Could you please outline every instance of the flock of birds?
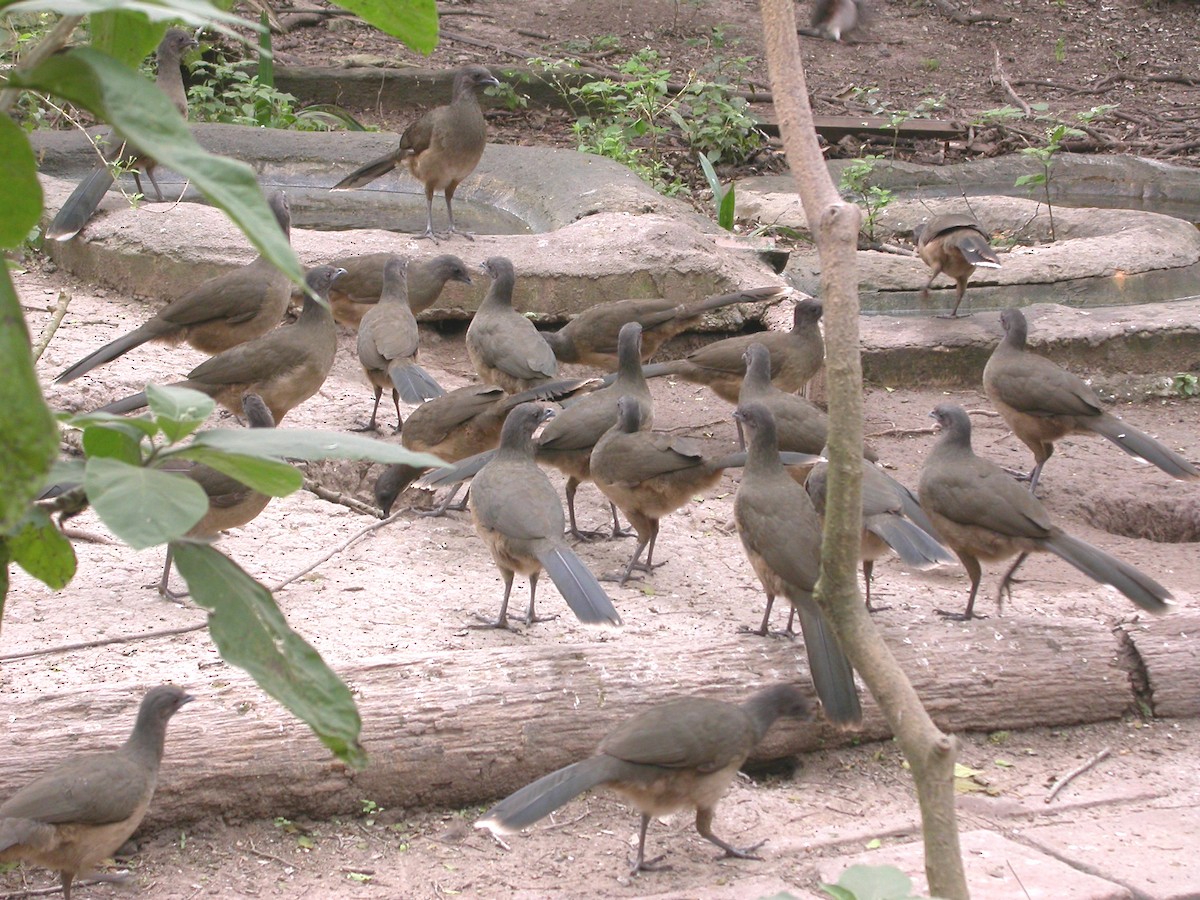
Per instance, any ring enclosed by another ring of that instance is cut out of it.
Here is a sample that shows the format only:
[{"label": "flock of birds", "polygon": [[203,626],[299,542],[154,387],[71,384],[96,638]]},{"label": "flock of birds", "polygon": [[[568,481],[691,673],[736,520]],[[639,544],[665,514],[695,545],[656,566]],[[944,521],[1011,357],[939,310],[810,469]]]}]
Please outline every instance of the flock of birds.
[{"label": "flock of birds", "polygon": [[[148,341],[185,342],[213,355],[178,383],[205,393],[254,427],[273,427],[320,388],[335,359],[338,323],[357,329],[357,353],[376,396],[369,427],[375,430],[383,391],[391,391],[403,446],[436,454],[451,465],[429,472],[408,466],[390,466],[375,487],[385,512],[408,485],[454,486],[471,479],[468,508],[505,582],[499,615],[479,627],[509,627],[508,607],[515,574],[529,578],[528,626],[538,621],[534,602],[539,574],[546,571],[580,622],[616,627],[621,618],[606,590],[566,539],[580,535],[574,495],[581,482],[593,481],[612,504],[613,536],[621,534],[620,512],[636,532],[636,546],[619,582],[652,570],[660,520],[716,484],[729,467],[743,470],[734,501],[734,519],[748,560],[766,591],[767,608],[758,633],[766,636],[773,599],[785,596],[800,625],[812,679],[826,719],[850,729],[863,719],[853,668],[814,602],[826,495],[826,413],[799,395],[825,361],[818,300],[795,302],[792,329],[721,339],[669,363],[646,364],[664,342],[715,308],[738,302],[778,301],[792,292],[772,286],[682,303],[662,299],[628,300],[593,307],[554,333],[542,333],[513,306],[514,266],[498,255],[483,264],[491,285],[466,333],[466,348],[480,382],[447,393],[419,363],[416,314],[434,303],[446,282],[472,280],[462,260],[450,253],[418,261],[377,253],[311,268],[298,320],[279,326],[293,294],[289,282],[262,258],[203,284],[63,372],[56,381],[69,382]],[[942,430],[914,493],[883,471],[870,447],[864,448],[862,558],[869,607],[872,563],[890,551],[918,569],[960,560],[972,580],[962,619],[973,617],[984,562],[1016,558],[1001,580],[998,599],[1029,552],[1049,551],[1153,613],[1166,610],[1168,590],[1135,568],[1063,532],[1033,493],[1056,441],[1069,434],[1095,432],[1179,479],[1200,479],[1200,471],[1182,456],[1110,415],[1084,381],[1027,349],[1025,316],[1013,308],[1000,314],[1005,334],[983,372],[984,391],[1035,459],[1028,487],[972,451],[969,416],[961,406],[943,403],[931,413]],[[777,685],[757,692],[740,705],[692,697],[652,707],[611,732],[592,757],[545,776],[495,805],[478,824],[501,832],[526,827],[588,788],[607,784],[643,814],[634,872],[655,866],[643,853],[650,818],[683,807],[695,808],[697,832],[733,857],[757,858],[717,837],[711,828],[716,805],[746,757],[776,719],[814,714],[796,685]],[[35,780],[0,805],[0,862],[21,859],[58,871],[68,899],[73,879],[116,850],[137,827],[151,799],[169,718],[192,698],[177,687],[161,686],[146,694],[129,740],[116,751],[78,756]],[[406,130],[396,151],[346,177],[337,188],[356,188],[404,161],[424,185],[429,209],[425,237],[434,237],[432,195],[443,192],[453,233],[453,191],[478,163],[487,135],[475,91],[496,80],[481,66],[457,71],[451,104],[432,110]],[[665,375],[704,385],[735,408],[743,445],[712,456],[685,438],[653,430],[653,403],[646,379]],[[1000,264],[979,225],[965,216],[934,219],[916,238],[922,259],[957,280],[956,311],[974,266]],[[207,467],[191,464],[181,471],[206,489],[211,509],[191,534],[206,539],[258,516],[268,499]],[[50,234],[69,240],[96,210],[104,176],[94,173],[62,207]],[[160,46],[159,86],[175,96],[179,57],[192,39],[173,29]],[[559,364],[583,364],[606,370],[601,378],[560,378]],[[284,235],[291,225],[287,197],[278,191],[268,199]],[[543,469],[546,464],[566,474],[567,512]],[[142,408],[146,396],[138,393],[102,407],[117,414]],[[400,400],[417,407],[401,421]]]}]

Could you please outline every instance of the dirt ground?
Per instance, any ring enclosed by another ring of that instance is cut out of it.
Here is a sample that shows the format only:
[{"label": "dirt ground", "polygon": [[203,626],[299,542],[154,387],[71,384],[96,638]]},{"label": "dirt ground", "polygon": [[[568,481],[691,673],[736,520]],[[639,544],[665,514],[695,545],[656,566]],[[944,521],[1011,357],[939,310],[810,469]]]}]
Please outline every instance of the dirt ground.
[{"label": "dirt ground", "polygon": [[[227,816],[144,833],[132,860],[141,898],[251,895],[300,897],[585,896],[757,897],[788,887],[798,896],[813,896],[820,866],[884,840],[875,861],[887,861],[888,846],[914,837],[917,812],[898,748],[888,743],[804,755],[790,772],[738,782],[718,811],[717,832],[737,844],[767,839],[763,861],[718,861],[684,815],[651,827],[652,852],[666,852],[673,869],[629,879],[623,862],[636,835],[636,818],[615,799],[601,794],[567,806],[553,820],[499,844],[470,826],[482,809],[390,809],[328,821],[243,821],[232,798]],[[437,521],[408,516],[338,555],[277,596],[289,620],[336,666],[399,648],[504,647],[546,641],[571,645],[589,641],[568,617],[505,634],[465,630],[472,613],[494,613],[502,584],[467,518],[461,514]],[[963,828],[1003,827],[1008,834],[1049,821],[1086,830],[1094,803],[1132,795],[1141,809],[1192,802],[1200,726],[1193,720],[1143,722],[1133,718],[1070,729],[1049,728],[998,736],[964,734],[963,762],[982,771],[989,792],[962,798]],[[737,627],[757,624],[763,600],[732,528],[733,474],[714,491],[664,521],[658,549],[666,564],[648,581],[612,591],[628,630],[654,630],[667,658],[701,641],[745,641]],[[4,654],[200,622],[198,612],[163,602],[149,587],[161,571],[160,551],[133,552],[103,540],[103,528],[86,513],[73,526],[101,541],[77,543],[81,573],[65,591],[53,594],[18,574],[4,615]],[[1085,518],[1095,491],[1132,498],[1170,494],[1185,508],[1200,503],[1200,486],[1176,482],[1093,439],[1065,441],[1047,470],[1042,497],[1069,530],[1139,565],[1171,587],[1183,608],[1194,607],[1200,564],[1194,545],[1135,539],[1096,530]],[[202,700],[218,695],[227,676],[204,633],[5,662],[0,669],[0,719],[16,721],[28,692],[86,687],[106,677],[183,683]],[[293,574],[369,520],[303,492],[273,503],[255,522],[222,538],[222,548],[267,585]],[[33,267],[15,278],[33,334],[37,335],[60,288],[74,292],[71,310],[38,367],[46,381],[85,352],[145,318],[144,305]],[[913,486],[933,440],[926,415],[947,393],[875,387],[868,389],[866,432],[897,478]],[[1012,609],[1025,614],[1113,621],[1131,614],[1133,607],[1052,557],[1034,557],[1015,591]],[[47,387],[50,403],[61,408],[91,408],[153,380],[171,380],[202,359],[195,351],[147,345],[65,388]],[[956,566],[925,574],[908,571],[893,558],[877,565],[875,589],[881,620],[938,622],[934,607],[957,607],[965,600],[966,577]],[[334,372],[320,393],[289,416],[287,425],[347,429],[366,419],[371,396],[344,334]],[[656,426],[729,445],[733,438],[729,407],[704,389],[656,381]],[[1174,445],[1196,449],[1200,404],[1153,401],[1123,407],[1123,415]],[[448,388],[467,382],[469,367],[460,335],[423,334],[425,365]],[[976,416],[976,448],[998,462],[1025,468],[1026,452],[993,417]],[[1114,752],[1043,813],[1047,785],[1104,746]],[[631,548],[623,541],[580,545],[579,552],[595,571],[617,570]],[[597,527],[607,516],[597,491],[587,485],[579,492],[582,522]],[[41,872],[0,874],[0,891],[48,884]],[[169,737],[163,780],[175,766],[203,766],[203,760],[173,757]],[[978,391],[948,394],[972,410],[988,408]],[[992,614],[997,570],[989,568],[982,609]],[[548,584],[539,609],[556,612],[561,601]],[[1163,849],[1162,865],[1183,865],[1177,848]],[[110,886],[96,886],[83,896],[118,896]],[[171,729],[188,729],[186,708]]]}]

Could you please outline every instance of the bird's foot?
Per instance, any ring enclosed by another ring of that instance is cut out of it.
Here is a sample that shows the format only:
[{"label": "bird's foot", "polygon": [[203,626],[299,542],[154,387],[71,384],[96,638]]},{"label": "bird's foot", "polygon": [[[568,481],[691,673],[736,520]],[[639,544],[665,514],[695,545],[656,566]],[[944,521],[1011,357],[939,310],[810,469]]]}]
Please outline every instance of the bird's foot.
[{"label": "bird's foot", "polygon": [[493,629],[506,630],[512,630],[507,617],[503,617],[493,620],[475,613],[474,618],[478,621],[467,624],[466,628],[474,630],[489,630]]},{"label": "bird's foot", "polygon": [[670,870],[672,866],[662,864],[662,860],[665,859],[665,855],[660,855],[648,860],[639,858],[635,860],[629,872],[629,876],[634,876],[643,871],[665,871]]},{"label": "bird's foot", "polygon": [[76,884],[89,882],[100,883],[110,883],[120,885],[129,885],[132,881],[132,873],[126,869],[118,872],[112,872],[90,871],[86,873],[81,873],[76,880]]},{"label": "bird's foot", "polygon": [[474,233],[467,231],[462,231],[451,225],[448,229],[446,236],[448,238],[453,235],[458,235],[463,237],[470,241],[474,241],[475,237]]},{"label": "bird's foot", "polygon": [[738,626],[737,633],[746,636],[768,637],[782,639],[794,640],[796,636],[794,630],[788,629],[783,631],[758,628],[752,628],[746,625]]},{"label": "bird's foot", "polygon": [[413,239],[417,240],[430,239],[435,244],[440,243],[440,236],[435,233],[431,228],[427,228],[423,233],[412,235]]},{"label": "bird's foot", "polygon": [[605,582],[616,583],[620,586],[624,586],[629,580],[643,580],[641,576],[634,574],[634,569],[604,573],[598,576],[598,581]]},{"label": "bird's foot", "polygon": [[1027,482],[1031,481],[1030,473],[1025,471],[1002,467],[1003,471],[1005,472],[1017,481]]},{"label": "bird's foot", "polygon": [[577,527],[572,527],[567,530],[566,535],[583,542],[591,542],[601,540],[609,537],[609,533],[604,531],[594,530],[590,531],[582,530]]},{"label": "bird's foot", "polygon": [[379,432],[379,428],[374,419],[369,422],[364,424],[358,424],[350,429],[350,431],[358,433],[367,432]]},{"label": "bird's foot", "polygon": [[948,314],[937,314],[934,318],[953,320],[971,317],[972,313],[952,313]]},{"label": "bird's foot", "polygon": [[866,605],[866,610],[870,613],[880,612],[889,610],[893,607],[887,606],[874,605],[868,602]]},{"label": "bird's foot", "polygon": [[152,588],[156,590],[162,599],[182,606],[185,605],[183,601],[190,596],[188,591],[172,591],[169,586],[164,585],[160,582],[143,585],[144,588]]},{"label": "bird's foot", "polygon": [[743,848],[739,848],[721,842],[713,841],[723,848],[725,852],[722,858],[735,858],[761,861],[764,858],[754,853],[767,842],[765,839],[749,847]]},{"label": "bird's foot", "polygon": [[444,517],[450,512],[465,512],[467,509],[465,498],[464,500],[454,504],[444,502],[436,507],[426,510],[419,510],[415,512],[418,517],[433,518]]},{"label": "bird's foot", "polygon": [[559,614],[554,614],[552,615],[535,615],[531,616],[527,615],[524,619],[526,626],[531,626],[537,623],[551,621],[559,618]]},{"label": "bird's foot", "polygon": [[939,616],[951,621],[960,621],[965,622],[974,619],[985,619],[989,617],[980,613],[970,612],[957,612],[936,608],[935,611]]},{"label": "bird's foot", "polygon": [[636,530],[632,528],[623,528],[615,524],[609,535],[610,539],[615,539],[635,537],[637,536]]}]

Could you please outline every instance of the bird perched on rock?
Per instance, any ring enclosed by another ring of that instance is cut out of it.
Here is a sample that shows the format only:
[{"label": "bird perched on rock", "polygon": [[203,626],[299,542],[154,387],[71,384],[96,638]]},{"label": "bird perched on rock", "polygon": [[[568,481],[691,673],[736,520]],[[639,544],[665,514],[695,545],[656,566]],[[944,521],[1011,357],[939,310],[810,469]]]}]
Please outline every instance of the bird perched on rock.
[{"label": "bird perched on rock", "polygon": [[[329,264],[346,270],[347,274],[339,278],[330,291],[330,302],[335,320],[340,324],[356,330],[366,312],[379,302],[383,289],[383,277],[385,264],[395,254],[384,252],[337,259]],[[409,259],[407,270],[407,287],[409,308],[415,316],[431,307],[439,298],[446,284],[451,281],[471,284],[471,278],[462,259],[450,253],[424,259]]]},{"label": "bird perched on rock", "polygon": [[512,833],[535,823],[585,791],[598,787],[609,787],[641,812],[638,850],[630,874],[654,869],[662,857],[645,859],[646,832],[651,819],[685,808],[695,808],[695,829],[706,840],[723,849],[725,858],[760,859],[754,853],[764,842],[738,849],[715,835],[712,830],[716,806],[733,781],[739,768],[778,717],[809,719],[808,705],[800,691],[791,685],[777,685],[758,691],[740,705],[704,698],[686,698],[658,704],[625,721],[603,739],[595,755],[548,774],[497,803],[475,825],[500,833]]},{"label": "bird perched on rock", "polygon": [[643,370],[646,378],[672,375],[694,383],[706,385],[728,402],[737,403],[745,368],[743,355],[750,344],[760,343],[769,351],[771,381],[781,390],[792,393],[802,390],[821,368],[824,360],[824,346],[818,323],[822,314],[822,304],[814,299],[805,299],[795,305],[792,330],[786,332],[770,331],[727,338],[702,347],[682,359],[645,366]]},{"label": "bird perched on rock", "polygon": [[596,304],[578,315],[556,332],[543,333],[543,337],[552,348],[559,362],[590,365],[609,370],[617,367],[618,338],[621,327],[628,322],[637,322],[642,328],[642,360],[648,361],[667,340],[695,325],[705,313],[736,303],[749,303],[775,300],[791,292],[791,288],[766,287],[712,296],[696,303],[679,303],[665,298],[621,300]]},{"label": "bird perched on rock", "polygon": [[[95,169],[80,183],[59,210],[46,233],[47,238],[59,241],[71,240],[86,224],[115,180],[115,168],[131,168],[134,175],[137,192],[144,195],[139,171],[145,171],[154,188],[158,202],[164,199],[154,175],[155,159],[130,146],[113,130],[102,142],[107,145],[106,162]],[[167,29],[157,49],[157,86],[183,117],[187,116],[188,105],[180,67],[183,54],[199,44],[188,32],[176,28]]]},{"label": "bird perched on rock", "polygon": [[81,754],[73,757],[29,783],[0,806],[0,863],[23,861],[60,872],[64,900],[70,900],[72,883],[81,873],[90,876],[92,867],[116,851],[135,831],[145,815],[153,795],[163,753],[167,723],[178,709],[193,699],[180,688],[168,685],[152,688],[143,699],[133,731],[123,745],[114,751]]},{"label": "bird perched on rock", "polygon": [[959,214],[936,216],[929,222],[916,227],[913,232],[919,257],[934,271],[920,293],[922,301],[927,300],[933,281],[943,272],[956,280],[957,288],[954,307],[948,317],[956,318],[971,274],[977,267],[1000,268],[1001,262],[989,243],[987,235],[977,221],[970,216]]},{"label": "bird perched on rock", "polygon": [[861,723],[862,714],[851,665],[835,636],[827,626],[812,595],[820,573],[821,525],[808,494],[787,474],[779,457],[774,419],[767,408],[753,403],[738,407],[735,413],[749,435],[749,455],[734,501],[734,518],[743,548],[768,597],[768,617],[775,595],[786,596],[798,614],[814,686],[830,721],[847,728]]},{"label": "bird perched on rock", "polygon": [[840,42],[844,36],[855,30],[860,25],[866,10],[866,3],[862,0],[816,0],[813,5],[810,21],[810,27],[799,29],[800,33]]},{"label": "bird perched on rock", "polygon": [[998,604],[1018,568],[1030,552],[1052,552],[1095,581],[1113,586],[1147,612],[1163,613],[1172,597],[1165,588],[1133,567],[1068,534],[1055,525],[1040,502],[998,466],[975,455],[971,446],[971,423],[965,410],[956,404],[940,404],[931,414],[943,432],[923,468],[919,489],[920,502],[942,540],[955,551],[972,581],[966,609],[961,615],[939,611],[948,618],[971,619],[982,572],[979,560],[996,561],[1018,556],[1002,578],[998,594]]},{"label": "bird perched on rock", "polygon": [[552,414],[551,410],[529,402],[510,411],[502,430],[500,447],[493,459],[474,477],[469,503],[477,532],[488,546],[506,584],[499,616],[489,627],[508,628],[506,612],[516,571],[529,576],[530,602],[526,617],[527,626],[537,621],[534,607],[537,578],[543,567],[580,621],[589,624],[620,625],[620,618],[603,588],[564,540],[565,516],[552,484],[535,462],[533,431]]},{"label": "bird perched on rock", "polygon": [[[270,332],[282,319],[291,295],[291,280],[273,263],[260,254],[249,264],[203,282],[165,307],[140,327],[96,350],[67,369],[55,379],[56,384],[67,383],[145,343],[154,340],[176,345],[182,340],[205,353],[216,354]],[[285,193],[277,191],[270,196],[268,202],[285,237],[290,236],[290,207]]]},{"label": "bird perched on rock", "polygon": [[[279,423],[287,412],[313,395],[320,389],[332,366],[337,346],[336,328],[326,302],[329,287],[344,270],[328,266],[317,266],[305,275],[308,290],[301,315],[294,324],[277,328],[267,334],[218,354],[191,371],[186,379],[173,385],[194,389],[206,394],[236,415],[241,411],[241,397],[247,393],[258,394],[266,404],[275,422]],[[145,393],[141,392],[103,406],[100,411],[120,414],[140,409],[147,404]]]},{"label": "bird perched on rock", "polygon": [[451,104],[428,111],[405,130],[395,151],[356,170],[333,187],[335,191],[359,188],[391,171],[402,161],[407,161],[412,174],[423,183],[427,202],[427,226],[420,238],[435,238],[432,217],[432,202],[435,191],[444,192],[449,222],[449,233],[469,234],[456,229],[451,201],[458,185],[474,171],[482,156],[486,143],[486,121],[478,102],[477,91],[489,85],[498,85],[499,81],[482,65],[468,65],[455,73]]},{"label": "bird perched on rock", "polygon": [[495,255],[484,262],[482,269],[494,280],[466,330],[466,346],[468,354],[482,380],[500,386],[510,393],[518,393],[557,376],[557,361],[551,348],[530,320],[513,309],[512,297],[515,280],[515,272],[511,260]]},{"label": "bird perched on rock", "polygon": [[1106,438],[1130,455],[1145,460],[1175,478],[1183,480],[1200,479],[1200,471],[1189,461],[1151,437],[1105,411],[1097,394],[1079,377],[1027,349],[1027,322],[1024,313],[1014,307],[1003,311],[1000,317],[1005,334],[988,360],[983,377],[985,392],[1014,433],[1034,453],[1035,465],[1030,476],[1030,492],[1035,490],[1044,465],[1053,453],[1055,441],[1071,434],[1096,433]]},{"label": "bird perched on rock", "polygon": [[[865,601],[868,610],[875,611],[871,603],[871,585],[874,562],[894,550],[906,564],[922,570],[953,562],[954,558],[933,533],[934,527],[920,506],[918,498],[902,484],[868,461],[863,460],[861,488],[862,498],[862,535],[860,553],[865,585]],[[813,467],[805,483],[806,489],[819,516],[825,519],[828,463],[821,460]]]},{"label": "bird perched on rock", "polygon": [[402,398],[407,404],[418,404],[446,393],[428,372],[417,363],[419,328],[408,303],[405,260],[393,256],[385,266],[381,299],[362,318],[357,337],[358,357],[374,389],[374,406],[367,430],[377,430],[376,419],[379,404],[384,388],[390,388],[397,417],[397,431],[403,426],[398,402]]}]

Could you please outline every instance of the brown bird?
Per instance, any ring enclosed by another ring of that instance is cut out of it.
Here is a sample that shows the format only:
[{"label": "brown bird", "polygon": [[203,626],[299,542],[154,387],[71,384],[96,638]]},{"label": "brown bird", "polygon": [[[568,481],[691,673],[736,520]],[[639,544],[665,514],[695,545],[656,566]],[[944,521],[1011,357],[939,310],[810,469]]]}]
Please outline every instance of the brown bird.
[{"label": "brown bird", "polygon": [[[82,230],[115,180],[115,169],[132,168],[138,194],[144,194],[139,171],[145,171],[154,188],[158,202],[164,199],[154,175],[156,160],[130,146],[113,130],[100,142],[107,146],[106,162],[95,169],[75,189],[57,213],[46,233],[47,238],[59,241],[68,241]],[[175,28],[167,29],[157,49],[157,85],[183,117],[187,116],[188,105],[180,67],[183,54],[199,44],[188,32]]]},{"label": "brown bird", "polygon": [[444,193],[449,222],[449,233],[470,234],[458,231],[454,222],[452,199],[457,186],[474,171],[483,154],[486,143],[486,122],[478,101],[477,90],[488,85],[498,85],[499,81],[483,66],[469,65],[458,70],[455,76],[451,103],[429,111],[408,127],[401,136],[397,150],[356,170],[331,189],[335,191],[357,189],[391,171],[401,162],[407,160],[411,173],[424,184],[427,203],[427,228],[418,238],[435,238],[432,219],[432,204],[434,193],[439,190]]},{"label": "brown bird", "polygon": [[943,432],[924,466],[919,486],[919,499],[941,539],[955,551],[972,581],[967,606],[962,615],[938,611],[949,618],[971,619],[982,572],[979,560],[998,561],[1017,555],[1017,559],[1002,578],[997,597],[999,605],[1017,569],[1031,551],[1052,552],[1095,581],[1113,586],[1147,612],[1163,613],[1172,597],[1164,587],[1129,565],[1068,534],[1054,524],[1042,504],[998,466],[975,455],[971,446],[971,424],[965,409],[955,404],[940,404],[931,414]]},{"label": "brown bird", "polygon": [[[893,551],[908,565],[923,570],[954,562],[954,556],[936,538],[932,524],[920,506],[918,498],[902,484],[865,459],[862,463],[862,533],[860,555],[865,584],[866,607],[871,612],[882,608],[871,605],[871,584],[874,562]],[[821,461],[813,467],[804,485],[819,516],[825,520],[828,462]]]},{"label": "brown bird", "polygon": [[[204,540],[216,538],[222,532],[245,525],[254,520],[269,504],[271,496],[254,490],[239,480],[205,465],[188,460],[170,461],[162,467],[164,471],[178,472],[196,482],[204,491],[208,499],[208,510],[198,523],[187,532],[187,537]],[[253,394],[245,394],[240,401],[250,428],[274,428],[275,422],[262,398]],[[174,592],[168,587],[173,554],[168,544],[162,577],[158,586],[159,593],[164,599],[177,601],[187,596],[187,592]]]},{"label": "brown bird", "polygon": [[1129,454],[1150,463],[1175,478],[1185,480],[1200,479],[1200,471],[1188,460],[1104,410],[1099,397],[1082,379],[1026,348],[1027,324],[1025,316],[1018,308],[1003,310],[1000,316],[1005,335],[990,357],[983,375],[985,392],[1014,433],[1034,453],[1035,465],[1030,476],[1030,492],[1035,490],[1043,467],[1054,451],[1054,442],[1070,434],[1095,433],[1106,438]]},{"label": "brown bird", "polygon": [[943,272],[953,278],[957,284],[955,304],[948,318],[955,318],[971,275],[976,267],[999,268],[1001,264],[999,258],[989,244],[987,235],[979,224],[970,215],[950,214],[936,217],[929,222],[916,227],[913,232],[919,256],[933,272],[921,292],[922,301],[927,300],[933,281]]},{"label": "brown bird", "polygon": [[[276,423],[281,422],[286,413],[315,394],[319,390],[332,366],[337,346],[336,328],[326,302],[329,286],[344,270],[328,266],[318,266],[307,272],[306,281],[310,294],[306,295],[302,313],[294,324],[277,328],[267,334],[218,354],[191,371],[187,379],[174,384],[203,392],[237,415],[241,410],[241,397],[247,393],[260,395]],[[118,414],[137,410],[147,405],[144,391],[103,406],[100,411]]]},{"label": "brown bird", "polygon": [[736,303],[749,303],[773,300],[791,293],[789,288],[766,287],[713,296],[694,304],[682,304],[666,298],[646,299],[629,299],[597,304],[581,313],[556,332],[543,333],[559,362],[591,365],[611,371],[617,367],[618,334],[626,322],[637,322],[642,328],[642,360],[649,360],[667,340],[695,325],[705,313]]},{"label": "brown bird", "polygon": [[[356,330],[366,312],[379,302],[383,287],[384,266],[393,253],[383,252],[334,260],[329,264],[345,269],[347,274],[339,278],[330,292],[330,300],[335,320],[340,324]],[[471,279],[464,263],[458,256],[445,254],[426,259],[409,260],[407,272],[408,305],[413,314],[418,315],[436,302],[449,281],[471,284]]]},{"label": "brown bird", "polygon": [[866,5],[864,0],[815,0],[810,19],[810,27],[798,29],[800,33],[840,42],[843,36],[853,31],[860,25]]},{"label": "brown bird", "polygon": [[500,386],[510,393],[517,393],[555,377],[557,373],[557,363],[553,351],[529,319],[513,309],[512,300],[515,274],[511,260],[495,255],[484,262],[482,269],[494,280],[467,329],[465,342],[468,354],[482,381]]},{"label": "brown bird", "polygon": [[503,578],[505,589],[499,616],[494,622],[487,622],[487,627],[507,628],[507,608],[516,572],[529,576],[530,601],[525,621],[528,626],[539,620],[535,614],[535,594],[539,573],[545,569],[577,618],[587,624],[620,624],[620,617],[601,585],[564,541],[564,514],[553,487],[534,459],[533,431],[553,414],[549,409],[529,402],[513,409],[506,418],[497,455],[477,474],[472,484],[470,507],[477,532],[486,543]]},{"label": "brown bird", "polygon": [[76,755],[32,781],[0,806],[0,863],[23,861],[60,872],[64,900],[70,900],[72,882],[77,876],[95,877],[90,868],[115,852],[134,832],[145,815],[154,792],[169,720],[180,707],[194,699],[178,687],[166,685],[153,688],[143,698],[131,736],[117,750]]},{"label": "brown bird", "polygon": [[737,403],[745,369],[744,352],[750,344],[759,343],[769,349],[771,379],[777,388],[787,392],[802,390],[823,366],[824,347],[818,323],[822,313],[821,302],[809,298],[796,304],[792,331],[786,332],[769,331],[723,339],[698,349],[683,359],[645,366],[644,373],[647,378],[672,375],[694,383],[706,385],[728,402]]},{"label": "brown bird", "polygon": [[[208,280],[169,304],[137,329],[109,343],[80,360],[57,377],[55,384],[67,383],[145,343],[155,340],[174,345],[183,340],[204,353],[216,354],[270,332],[282,319],[291,295],[291,280],[273,263],[261,255],[245,266]],[[285,236],[290,236],[290,207],[285,193],[277,190],[268,201]]]},{"label": "brown bird", "polygon": [[397,416],[397,430],[401,430],[403,421],[398,404],[402,397],[407,404],[418,404],[446,393],[428,372],[417,363],[419,332],[417,322],[408,304],[405,260],[393,256],[386,265],[381,300],[363,316],[357,336],[358,357],[374,390],[374,404],[371,419],[365,430],[377,430],[376,417],[383,389],[390,388]]},{"label": "brown bird", "polygon": [[764,842],[740,849],[715,836],[712,827],[716,806],[733,782],[738,770],[778,717],[810,719],[809,707],[799,690],[790,685],[777,685],[758,691],[740,705],[704,698],[686,698],[658,704],[627,720],[603,738],[595,755],[546,775],[494,805],[475,825],[499,833],[512,833],[539,821],[583,792],[598,787],[609,787],[641,812],[638,850],[630,875],[654,869],[662,857],[645,859],[645,836],[651,819],[685,808],[695,808],[695,828],[703,838],[721,848],[726,858],[761,859],[753,854]]},{"label": "brown bird", "polygon": [[776,594],[786,596],[798,613],[812,680],[829,720],[843,727],[860,724],[862,717],[853,670],[835,636],[830,632],[812,595],[820,573],[821,524],[807,493],[789,477],[780,459],[773,417],[768,409],[756,403],[738,407],[734,414],[749,432],[749,455],[734,501],[734,517],[743,548],[768,597],[767,617]]},{"label": "brown bird", "polygon": [[[525,402],[560,400],[596,386],[596,379],[572,379],[547,383],[511,396],[498,387],[487,385],[468,385],[422,404],[410,414],[401,433],[401,444],[409,450],[433,454],[450,463],[490,450],[498,445],[503,424],[510,410]],[[384,515],[388,515],[397,497],[428,469],[402,464],[394,464],[387,467],[377,480],[374,489],[374,496]],[[452,495],[441,508],[447,508]]]}]

